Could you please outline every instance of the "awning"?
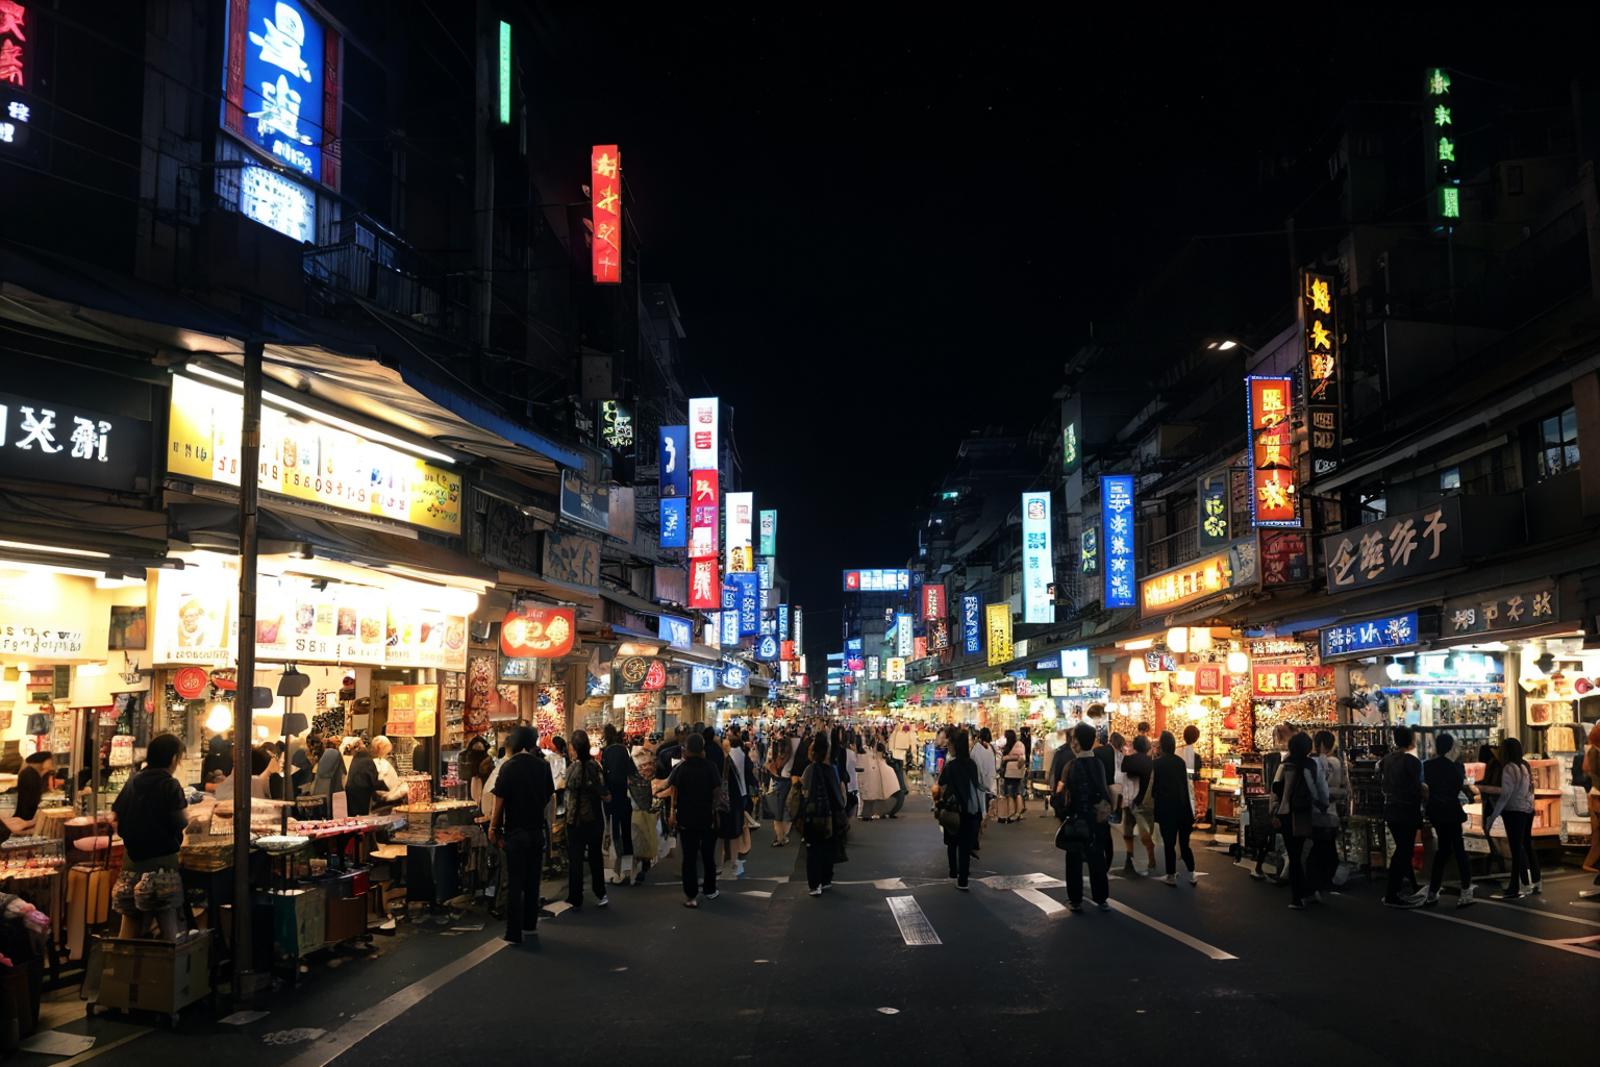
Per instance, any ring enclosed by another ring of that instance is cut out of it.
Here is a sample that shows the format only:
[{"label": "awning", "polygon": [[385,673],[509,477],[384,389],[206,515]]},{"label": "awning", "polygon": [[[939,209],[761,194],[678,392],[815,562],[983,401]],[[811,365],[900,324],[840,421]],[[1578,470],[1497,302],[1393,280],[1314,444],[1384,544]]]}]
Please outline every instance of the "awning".
[{"label": "awning", "polygon": [[666,614],[681,618],[690,618],[693,614],[690,610],[663,605],[639,596],[630,591],[607,587],[599,587],[598,592],[599,596],[633,612],[655,616]]}]

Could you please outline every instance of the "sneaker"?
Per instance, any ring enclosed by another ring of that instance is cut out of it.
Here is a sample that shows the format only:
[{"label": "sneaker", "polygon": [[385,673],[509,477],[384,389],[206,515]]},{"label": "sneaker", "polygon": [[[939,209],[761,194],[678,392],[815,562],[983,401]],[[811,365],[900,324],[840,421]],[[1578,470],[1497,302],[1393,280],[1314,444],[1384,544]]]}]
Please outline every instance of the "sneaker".
[{"label": "sneaker", "polygon": [[1457,909],[1470,906],[1476,902],[1474,895],[1474,888],[1471,884],[1462,888],[1456,905]]},{"label": "sneaker", "polygon": [[1069,910],[1074,913],[1082,913],[1083,908],[1081,903],[1069,903]]},{"label": "sneaker", "polygon": [[1097,909],[1102,912],[1107,912],[1111,910],[1110,905],[1108,901],[1098,901],[1096,904]]},{"label": "sneaker", "polygon": [[1290,910],[1302,911],[1306,910],[1305,905],[1301,900],[1292,900],[1288,906]]},{"label": "sneaker", "polygon": [[831,889],[834,884],[830,882],[826,882],[821,885],[822,890],[826,890]]},{"label": "sneaker", "polygon": [[1439,900],[1437,892],[1429,890],[1426,894],[1422,904],[1423,907],[1432,908],[1438,906]]},{"label": "sneaker", "polygon": [[736,879],[743,878],[745,873],[745,864],[743,860],[738,860],[735,864],[734,876]]},{"label": "sneaker", "polygon": [[808,891],[809,895],[813,897],[819,897],[823,894],[821,888],[813,888]]},{"label": "sneaker", "polygon": [[1504,901],[1511,901],[1521,899],[1524,894],[1519,891],[1508,890],[1494,895],[1494,899]]},{"label": "sneaker", "polygon": [[720,890],[709,890],[704,895],[706,900],[714,900],[719,898],[720,894]]},{"label": "sneaker", "polygon": [[597,907],[606,907],[609,903],[609,898],[606,896],[602,896],[597,901]]},{"label": "sneaker", "polygon": [[1385,898],[1382,903],[1388,907],[1404,909],[1408,909],[1417,907],[1419,902],[1414,899],[1408,898]]},{"label": "sneaker", "polygon": [[686,899],[683,903],[684,908],[697,909],[699,905],[697,900],[693,899]]},{"label": "sneaker", "polygon": [[958,881],[956,887],[959,891],[969,891],[969,885],[966,883]]},{"label": "sneaker", "polygon": [[1189,871],[1188,881],[1190,886],[1197,886],[1198,880],[1197,872],[1193,871]]},{"label": "sneaker", "polygon": [[1266,876],[1261,869],[1253,869],[1250,874],[1251,878],[1258,881],[1262,881],[1266,879]]}]

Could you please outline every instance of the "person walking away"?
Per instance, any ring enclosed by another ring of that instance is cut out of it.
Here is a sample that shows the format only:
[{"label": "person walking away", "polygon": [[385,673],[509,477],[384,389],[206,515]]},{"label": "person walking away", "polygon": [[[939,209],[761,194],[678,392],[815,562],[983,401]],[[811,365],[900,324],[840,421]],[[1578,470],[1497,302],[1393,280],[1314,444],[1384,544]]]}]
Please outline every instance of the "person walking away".
[{"label": "person walking away", "polygon": [[[1102,765],[1103,780],[1108,784],[1108,791],[1114,781],[1117,764],[1117,753],[1111,746],[1106,727],[1102,726],[1096,728],[1096,742],[1092,754]],[[1104,855],[1106,868],[1108,872],[1114,864],[1114,842],[1110,820],[1096,825],[1097,837]],[[1113,808],[1116,801],[1113,796]]]},{"label": "person walking away", "polygon": [[1499,797],[1494,812],[1504,823],[1511,856],[1511,870],[1505,889],[1496,899],[1515,900],[1524,895],[1541,892],[1541,878],[1532,843],[1532,828],[1534,812],[1534,794],[1530,769],[1524,758],[1523,748],[1519,739],[1510,736],[1502,744],[1502,771]]},{"label": "person walking away", "polygon": [[608,881],[612,884],[626,884],[632,881],[633,857],[632,826],[632,806],[628,783],[631,776],[636,773],[635,763],[615,725],[607,722],[603,729],[603,747],[600,758],[606,790],[610,798],[606,805],[606,817],[612,845],[612,864]]},{"label": "person walking away", "polygon": [[[1151,742],[1149,737],[1141,735],[1135,738],[1133,745],[1134,751],[1122,759],[1122,771],[1131,795],[1129,806],[1124,818],[1134,826],[1145,849],[1147,860],[1146,869],[1138,874],[1151,875],[1155,870],[1153,831],[1154,827],[1154,806],[1150,788],[1153,774],[1154,764],[1150,756]],[[1131,842],[1132,835],[1128,834],[1128,865],[1131,870],[1133,861]]]},{"label": "person walking away", "polygon": [[958,730],[952,737],[952,755],[947,761],[932,794],[936,805],[949,804],[959,813],[959,824],[954,830],[945,825],[943,832],[949,866],[949,877],[956,880],[957,890],[968,891],[971,858],[978,846],[978,838],[986,804],[986,794],[982,787],[981,769],[970,748],[970,737],[966,731]]},{"label": "person walking away", "polygon": [[1288,742],[1288,756],[1280,767],[1281,772],[1274,785],[1274,824],[1285,838],[1291,895],[1290,909],[1303,910],[1312,893],[1306,874],[1306,850],[1312,835],[1312,818],[1315,811],[1329,808],[1329,800],[1319,767],[1312,757],[1313,741],[1309,735],[1302,731],[1293,733]]},{"label": "person walking away", "polygon": [[116,833],[123,839],[124,863],[112,891],[112,909],[122,916],[119,935],[123,939],[142,938],[153,920],[163,941],[175,941],[178,934],[178,911],[184,897],[177,859],[188,822],[185,791],[175,776],[186,747],[178,737],[168,732],[150,740],[144,768],[127,780],[113,804]]},{"label": "person walking away", "polygon": [[1025,814],[1028,796],[1028,780],[1032,772],[1033,742],[1030,726],[1023,725],[1019,731],[1018,738],[1024,749],[1023,770],[1023,776],[1019,799],[1019,816]]},{"label": "person walking away", "polygon": [[989,727],[982,727],[979,733],[977,745],[971,749],[970,757],[975,763],[977,779],[984,796],[983,812],[987,816],[992,799],[997,793],[998,760],[992,742],[992,735]]},{"label": "person walking away", "polygon": [[1427,793],[1425,812],[1429,823],[1433,826],[1437,841],[1424,907],[1436,907],[1447,860],[1453,857],[1457,865],[1460,887],[1457,908],[1474,904],[1470,861],[1463,841],[1463,826],[1468,820],[1461,802],[1462,791],[1472,792],[1459,759],[1459,752],[1452,734],[1442,733],[1435,738],[1435,755],[1423,763],[1423,777]]},{"label": "person walking away", "polygon": [[1176,749],[1176,754],[1184,760],[1189,778],[1189,789],[1192,812],[1196,822],[1204,822],[1208,813],[1195,810],[1195,783],[1198,779],[1202,759],[1197,747],[1201,732],[1198,726],[1192,723],[1185,727],[1182,735],[1183,743]]},{"label": "person walking away", "polygon": [[773,839],[769,847],[782,847],[787,844],[789,825],[787,818],[787,802],[791,785],[789,770],[792,759],[793,742],[785,733],[774,737],[769,747],[767,770],[771,780],[771,790],[775,807],[775,815],[772,820]]},{"label": "person walking away", "polygon": [[631,807],[632,837],[636,865],[633,881],[633,885],[643,885],[649,871],[658,857],[660,843],[657,827],[657,804],[653,788],[656,772],[655,754],[652,746],[645,744],[636,749],[633,755],[635,769],[628,781]]},{"label": "person walking away", "polygon": [[1420,825],[1426,788],[1423,781],[1421,764],[1415,753],[1415,736],[1410,726],[1400,725],[1393,728],[1394,747],[1379,763],[1378,771],[1384,794],[1383,815],[1394,843],[1394,851],[1389,864],[1384,904],[1391,907],[1403,908],[1416,907],[1423,901],[1421,895],[1401,896],[1410,873],[1414,846]]},{"label": "person walking away", "polygon": [[1342,759],[1335,755],[1336,739],[1330,730],[1321,730],[1314,735],[1315,759],[1329,798],[1328,807],[1312,812],[1312,843],[1308,871],[1308,877],[1314,900],[1324,902],[1323,892],[1332,892],[1339,863],[1338,842],[1341,826],[1341,812],[1349,794],[1348,781]]},{"label": "person walking away", "polygon": [[1091,896],[1100,911],[1109,910],[1109,883],[1105,853],[1095,833],[1100,811],[1109,811],[1110,797],[1103,764],[1098,758],[1082,758],[1093,751],[1096,739],[1095,728],[1084,722],[1073,729],[1072,742],[1077,757],[1072,761],[1063,784],[1066,797],[1066,817],[1062,832],[1067,838],[1065,873],[1071,911],[1082,912],[1084,863],[1088,864]]},{"label": "person walking away", "polygon": [[[1288,741],[1293,732],[1286,724],[1279,724],[1274,730],[1274,745],[1277,751],[1263,754],[1263,780],[1271,791],[1276,792],[1282,764],[1288,755],[1287,749]],[[1266,843],[1257,848],[1252,878],[1259,880],[1265,880],[1265,859],[1274,854],[1277,844],[1277,834],[1269,830]],[[1280,884],[1284,881],[1281,863],[1275,880]]]},{"label": "person walking away", "polygon": [[1492,829],[1495,819],[1495,803],[1498,799],[1503,771],[1503,764],[1492,746],[1487,743],[1480,745],[1476,760],[1484,766],[1484,772],[1477,784],[1479,793],[1484,799],[1482,807],[1483,834],[1490,847],[1488,867],[1491,874],[1497,866],[1503,868],[1507,865],[1493,842]]},{"label": "person walking away", "polygon": [[508,885],[503,906],[507,924],[503,940],[520,945],[526,933],[535,933],[540,905],[540,871],[544,850],[545,810],[556,789],[551,771],[537,746],[537,732],[529,726],[517,726],[507,739],[508,757],[495,773],[491,789],[490,843],[504,851]]},{"label": "person walking away", "polygon": [[1026,759],[1025,749],[1014,730],[1007,729],[1004,736],[1004,743],[1000,757],[1000,773],[1003,787],[1002,816],[998,821],[1002,824],[1017,822],[1021,816],[1021,789],[1025,773]]},{"label": "person walking away", "polygon": [[799,785],[801,792],[802,838],[806,846],[806,864],[809,895],[816,897],[832,885],[835,848],[833,837],[836,832],[835,816],[843,814],[845,802],[837,774],[828,760],[828,741],[826,733],[818,732],[812,740],[810,765],[803,771]]},{"label": "person walking away", "polygon": [[567,767],[565,794],[569,886],[567,902],[575,911],[582,909],[584,864],[587,859],[597,906],[604,907],[608,905],[602,849],[605,826],[605,805],[610,798],[606,790],[604,772],[592,755],[588,735],[584,730],[576,730],[570,739],[571,761]]},{"label": "person walking away", "polygon": [[1066,807],[1065,779],[1075,755],[1068,733],[1061,730],[1058,734],[1058,743],[1053,755],[1047,778],[1052,810],[1058,819],[1063,819]]},{"label": "person walking away", "polygon": [[734,878],[743,878],[745,858],[750,846],[749,831],[744,816],[748,808],[748,786],[745,774],[747,755],[736,729],[731,727],[724,731],[723,752],[722,785],[727,802],[725,810],[718,812],[718,838],[721,844],[720,872],[723,863],[732,863]]},{"label": "person walking away", "polygon": [[680,838],[682,883],[685,907],[697,909],[702,886],[706,899],[715,900],[720,894],[717,888],[715,862],[716,837],[714,833],[715,795],[720,783],[718,772],[705,757],[705,738],[701,732],[689,732],[684,743],[685,757],[672,771],[667,780],[672,799],[670,827]]},{"label": "person walking away", "polygon": [[1165,867],[1165,883],[1170,886],[1177,886],[1176,859],[1180,853],[1188,872],[1188,880],[1191,887],[1197,883],[1197,868],[1190,841],[1194,821],[1192,803],[1189,791],[1188,765],[1177,752],[1176,740],[1170,732],[1162,732],[1158,742],[1160,754],[1153,762],[1150,788],[1152,814],[1162,836]]}]

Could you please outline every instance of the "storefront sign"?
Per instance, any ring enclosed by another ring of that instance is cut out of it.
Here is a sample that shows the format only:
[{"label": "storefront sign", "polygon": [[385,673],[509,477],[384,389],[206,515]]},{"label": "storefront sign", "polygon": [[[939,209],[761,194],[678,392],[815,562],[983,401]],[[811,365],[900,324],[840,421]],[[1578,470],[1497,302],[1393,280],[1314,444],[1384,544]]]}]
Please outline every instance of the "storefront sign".
[{"label": "storefront sign", "polygon": [[598,585],[599,563],[599,544],[594,539],[580,535],[553,530],[542,533],[541,575],[547,579],[569,585],[592,588]]},{"label": "storefront sign", "polygon": [[1526,627],[1546,625],[1560,620],[1558,593],[1555,583],[1549,581],[1493,595],[1453,598],[1445,601],[1441,617],[1441,636],[1452,637],[1473,634],[1497,633]]},{"label": "storefront sign", "polygon": [[1319,633],[1321,655],[1323,659],[1359,653],[1384,652],[1415,647],[1420,641],[1418,630],[1419,617],[1416,611],[1353,621],[1322,629]]},{"label": "storefront sign", "polygon": [[773,557],[776,553],[776,540],[778,513],[772,509],[764,509],[759,512],[759,538],[758,555],[765,557]]},{"label": "storefront sign", "polygon": [[1089,676],[1091,672],[1089,662],[1089,648],[1066,648],[1060,654],[1060,661],[1061,674],[1067,678],[1080,678]]},{"label": "storefront sign", "polygon": [[32,397],[0,391],[0,477],[132,491],[148,482],[150,471],[150,424],[144,421],[95,411],[53,398]]},{"label": "storefront sign", "polygon": [[82,630],[63,627],[51,628],[29,625],[16,625],[0,619],[0,653],[27,656],[52,656],[75,657],[82,653],[85,647],[85,634]]},{"label": "storefront sign", "polygon": [[658,618],[658,637],[675,648],[686,650],[692,646],[692,626],[690,620],[668,615],[663,615]]},{"label": "storefront sign", "polygon": [[688,503],[686,498],[662,498],[660,502],[660,526],[659,543],[661,548],[686,548],[688,534],[687,511]]},{"label": "storefront sign", "polygon": [[719,400],[715,397],[689,399],[689,421],[690,471],[717,471],[719,467]]},{"label": "storefront sign", "polygon": [[724,666],[722,673],[722,684],[724,688],[736,691],[743,691],[748,687],[749,679],[749,670],[742,666],[729,664]]},{"label": "storefront sign", "polygon": [[241,171],[239,182],[239,211],[246,217],[303,244],[316,243],[316,195],[310,188],[267,168],[248,165]]},{"label": "storefront sign", "polygon": [[620,657],[613,663],[613,692],[622,694],[652,691],[661,689],[665,687],[666,669],[664,663],[655,657],[639,656]]},{"label": "storefront sign", "polygon": [[724,647],[734,647],[740,644],[739,619],[739,589],[733,584],[725,582],[721,585],[721,608],[719,616],[721,642]]},{"label": "storefront sign", "polygon": [[791,612],[790,605],[780,603],[777,608],[777,633],[781,640],[790,640],[790,616]]},{"label": "storefront sign", "polygon": [[1310,581],[1308,536],[1303,530],[1272,530],[1264,528],[1258,531],[1261,550],[1262,586],[1269,588],[1295,584]]},{"label": "storefront sign", "polygon": [[[296,417],[272,406],[271,397],[261,413],[260,490],[335,509],[388,518],[452,535],[461,534],[462,486],[461,475],[357,434]],[[242,395],[177,374],[172,380],[167,457],[168,472],[175,476],[239,486]]]},{"label": "storefront sign", "polygon": [[1221,695],[1225,692],[1224,677],[1222,667],[1217,664],[1199,664],[1194,669],[1195,677],[1194,690],[1197,695]]},{"label": "storefront sign", "polygon": [[1081,464],[1080,430],[1078,424],[1074,421],[1069,420],[1064,423],[1062,433],[1062,471],[1063,477],[1067,477],[1076,472]]},{"label": "storefront sign", "polygon": [[573,608],[567,607],[538,607],[529,605],[506,615],[500,629],[501,652],[506,656],[516,658],[558,658],[569,653],[574,645],[576,631]]},{"label": "storefront sign", "polygon": [[1333,667],[1281,664],[1277,665],[1258,665],[1252,667],[1252,688],[1256,697],[1291,697],[1318,690],[1330,689],[1334,686]]},{"label": "storefront sign", "polygon": [[908,659],[912,657],[914,650],[914,617],[909,613],[895,613],[896,654],[902,658]]},{"label": "storefront sign", "polygon": [[1198,543],[1202,552],[1220,547],[1231,540],[1231,524],[1228,473],[1225,469],[1206,476],[1198,482]]},{"label": "storefront sign", "polygon": [[697,470],[692,472],[690,480],[691,486],[689,505],[690,532],[689,543],[689,556],[694,559],[715,558],[718,554],[718,527],[720,522],[718,473],[714,470]]},{"label": "storefront sign", "polygon": [[962,600],[962,652],[967,655],[975,655],[981,653],[983,636],[982,607],[981,599],[974,595],[963,595]]},{"label": "storefront sign", "polygon": [[1134,478],[1130,475],[1102,475],[1100,480],[1105,568],[1104,596],[1106,608],[1121,608],[1134,606]]},{"label": "storefront sign", "polygon": [[562,517],[587,528],[602,533],[609,533],[611,529],[610,487],[587,482],[576,470],[563,470],[560,497],[560,513]]},{"label": "storefront sign", "polygon": [[726,570],[730,573],[756,570],[752,536],[754,515],[753,510],[753,494],[748,492],[727,493],[724,501]]},{"label": "storefront sign", "polygon": [[758,661],[765,662],[776,662],[779,656],[780,644],[774,635],[767,634],[759,636],[755,644],[755,654]]},{"label": "storefront sign", "polygon": [[1300,321],[1303,335],[1305,396],[1311,472],[1313,479],[1331,473],[1339,467],[1341,442],[1341,353],[1335,306],[1338,280],[1332,276],[1303,271],[1301,275]]},{"label": "storefront sign", "polygon": [[455,671],[465,671],[467,655],[467,618],[463,615],[453,615],[421,605],[411,595],[390,595],[388,604],[387,641],[383,656],[383,665],[391,667],[433,668]]},{"label": "storefront sign", "polygon": [[660,496],[663,501],[669,498],[686,498],[689,494],[689,478],[687,436],[687,427],[683,425],[660,426],[659,437],[659,486]]},{"label": "storefront sign", "polygon": [[1023,621],[1029,624],[1053,624],[1055,620],[1051,503],[1050,494],[1041,492],[1022,493]]},{"label": "storefront sign", "polygon": [[910,571],[903,569],[855,569],[843,571],[843,592],[904,592],[909,590],[911,586]]},{"label": "storefront sign", "polygon": [[1399,580],[1462,564],[1464,556],[1461,497],[1451,496],[1426,509],[1399,515],[1324,538],[1323,547],[1327,570],[1327,587],[1331,593]]},{"label": "storefront sign", "polygon": [[439,690],[438,685],[391,685],[388,690],[388,717],[386,732],[390,737],[433,737],[437,729]]},{"label": "storefront sign", "polygon": [[944,651],[950,647],[949,619],[942,618],[931,621],[927,624],[928,638],[928,646],[930,651]]},{"label": "storefront sign", "polygon": [[337,142],[339,39],[300,0],[231,0],[227,9],[222,125],[276,163],[311,180],[338,187],[336,166],[324,167],[325,147]]},{"label": "storefront sign", "polygon": [[706,666],[690,666],[690,692],[698,694],[711,692],[717,687],[718,673],[714,668]]},{"label": "storefront sign", "polygon": [[1083,530],[1080,535],[1079,558],[1079,568],[1082,575],[1088,577],[1099,575],[1099,534],[1097,528],[1091,527]]},{"label": "storefront sign", "polygon": [[906,659],[898,656],[889,658],[885,661],[884,672],[884,678],[886,682],[898,683],[906,681]]},{"label": "storefront sign", "polygon": [[922,592],[922,619],[927,620],[933,620],[943,618],[946,614],[945,589],[942,584],[930,584],[924,586]]},{"label": "storefront sign", "polygon": [[1291,413],[1292,379],[1288,377],[1246,376],[1248,429],[1253,452],[1253,488],[1251,500],[1252,525],[1257,526],[1299,527]]},{"label": "storefront sign", "polygon": [[1459,124],[1454,122],[1455,103],[1452,92],[1452,79],[1443,68],[1429,68],[1426,75],[1425,95],[1428,117],[1428,160],[1435,189],[1432,206],[1434,219],[1443,225],[1439,228],[1447,232],[1456,224],[1461,215],[1460,180],[1458,172]]},{"label": "storefront sign", "polygon": [[183,663],[209,665],[232,662],[237,652],[233,638],[238,577],[232,573],[203,568],[186,568],[181,570],[163,570],[156,573],[154,620],[150,637],[152,662],[160,664]]},{"label": "storefront sign", "polygon": [[632,453],[635,439],[635,422],[631,405],[625,400],[610,399],[599,402],[599,431],[602,442],[616,453]]},{"label": "storefront sign", "polygon": [[803,657],[804,643],[804,614],[802,606],[796,604],[792,609],[792,638]]},{"label": "storefront sign", "polygon": [[1140,585],[1143,615],[1161,614],[1183,605],[1193,603],[1214,595],[1254,583],[1257,577],[1256,548],[1253,542],[1243,541],[1234,544],[1227,550],[1181,565],[1145,579]]},{"label": "storefront sign", "polygon": [[740,637],[758,635],[760,628],[760,594],[757,575],[749,572],[727,575],[727,581],[736,590],[736,606],[738,614]]},{"label": "storefront sign", "polygon": [[795,642],[791,640],[782,640],[780,647],[780,657],[782,662],[788,663],[796,661],[798,657],[797,647]]},{"label": "storefront sign", "polygon": [[0,8],[0,151],[23,150],[28,144],[30,128],[34,120],[32,97],[26,92],[33,83],[37,44],[41,31],[38,20],[29,18],[31,4],[13,0]]},{"label": "storefront sign", "polygon": [[701,610],[712,610],[718,608],[720,603],[719,594],[720,582],[715,558],[708,557],[689,560],[689,607]]},{"label": "storefront sign", "polygon": [[596,145],[591,150],[591,169],[592,231],[590,235],[592,276],[595,283],[605,285],[620,284],[622,257],[622,185],[620,169],[620,153],[617,145]]},{"label": "storefront sign", "polygon": [[995,666],[1009,662],[1013,657],[1011,608],[1008,602],[986,605],[987,657],[988,665]]}]

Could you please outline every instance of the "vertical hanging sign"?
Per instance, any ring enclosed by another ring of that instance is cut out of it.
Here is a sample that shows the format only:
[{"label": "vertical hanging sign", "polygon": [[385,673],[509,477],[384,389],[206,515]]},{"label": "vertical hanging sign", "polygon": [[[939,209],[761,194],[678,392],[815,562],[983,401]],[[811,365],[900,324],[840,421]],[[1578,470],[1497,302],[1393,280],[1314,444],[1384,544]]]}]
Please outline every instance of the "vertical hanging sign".
[{"label": "vertical hanging sign", "polygon": [[923,612],[922,616],[924,620],[933,620],[942,618],[946,615],[945,590],[943,584],[930,584],[923,587]]},{"label": "vertical hanging sign", "polygon": [[759,555],[769,557],[775,556],[776,552],[775,548],[777,523],[777,510],[766,509],[759,512]]},{"label": "vertical hanging sign", "polygon": [[620,156],[616,145],[593,146],[591,158],[592,233],[591,242],[593,280],[598,284],[620,284],[622,227],[621,206]]},{"label": "vertical hanging sign", "polygon": [[1023,622],[1031,624],[1053,624],[1055,620],[1050,494],[1042,492],[1022,493],[1023,583]]},{"label": "vertical hanging sign", "polygon": [[659,489],[661,498],[686,497],[689,491],[689,457],[687,453],[687,426],[674,425],[659,427]]},{"label": "vertical hanging sign", "polygon": [[719,469],[718,412],[720,403],[716,397],[692,398],[689,402],[689,469],[694,471]]},{"label": "vertical hanging sign", "polygon": [[503,125],[511,123],[511,28],[509,23],[503,20],[498,23],[498,121]]},{"label": "vertical hanging sign", "polygon": [[1249,437],[1252,443],[1252,461],[1253,479],[1251,503],[1252,525],[1258,527],[1296,527],[1300,525],[1297,508],[1291,411],[1292,379],[1288,377],[1264,376],[1246,376]]},{"label": "vertical hanging sign", "polygon": [[715,558],[718,553],[719,494],[718,485],[718,473],[714,470],[697,470],[691,476],[689,556],[694,559]]},{"label": "vertical hanging sign", "polygon": [[976,655],[982,651],[983,625],[981,617],[982,607],[980,597],[973,595],[964,595],[962,599],[962,623],[963,653],[969,655]]},{"label": "vertical hanging sign", "polygon": [[986,625],[988,641],[988,651],[987,662],[989,666],[997,666],[1008,662],[1013,658],[1012,621],[1010,606],[1006,603],[997,603],[986,606]]},{"label": "vertical hanging sign", "polygon": [[752,544],[753,494],[748,492],[727,493],[723,510],[725,518],[725,569],[728,573],[756,571],[754,548]]},{"label": "vertical hanging sign", "polygon": [[1102,533],[1104,562],[1104,603],[1107,608],[1134,607],[1134,480],[1132,475],[1103,475],[1100,479],[1103,529]]},{"label": "vertical hanging sign", "polygon": [[1198,485],[1198,544],[1202,552],[1227,544],[1232,540],[1229,493],[1229,472],[1224,468],[1202,477]]},{"label": "vertical hanging sign", "polygon": [[1303,271],[1300,311],[1305,356],[1304,368],[1306,415],[1312,478],[1332,473],[1340,463],[1341,406],[1340,401],[1341,352],[1335,309],[1336,280],[1331,276]]},{"label": "vertical hanging sign", "polygon": [[1426,94],[1429,128],[1427,164],[1431,183],[1435,188],[1433,212],[1441,224],[1440,231],[1447,232],[1461,216],[1459,172],[1457,165],[1457,128],[1453,117],[1454,103],[1451,78],[1443,68],[1429,68],[1426,79]]}]

